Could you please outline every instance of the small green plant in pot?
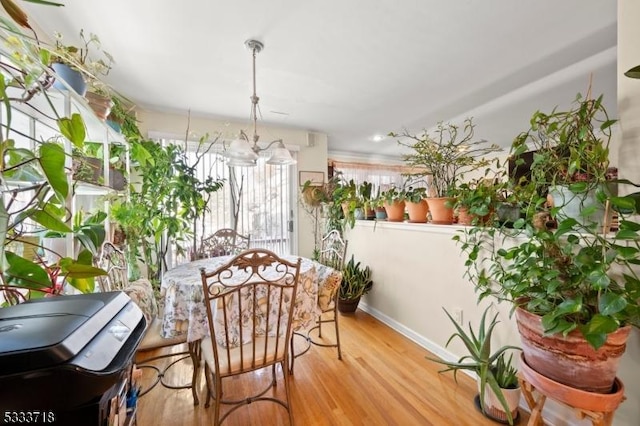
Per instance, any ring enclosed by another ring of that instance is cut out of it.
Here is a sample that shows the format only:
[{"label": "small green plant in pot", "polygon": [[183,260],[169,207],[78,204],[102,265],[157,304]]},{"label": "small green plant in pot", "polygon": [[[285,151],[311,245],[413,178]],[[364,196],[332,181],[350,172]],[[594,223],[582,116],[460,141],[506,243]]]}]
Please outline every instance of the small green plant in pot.
[{"label": "small green plant in pot", "polygon": [[357,308],[361,296],[366,294],[371,290],[373,283],[371,276],[371,270],[369,266],[361,267],[361,262],[355,262],[353,254],[350,259],[343,269],[343,276],[339,290],[338,297],[338,309],[344,313],[354,312]]},{"label": "small green plant in pot", "polygon": [[[477,332],[473,330],[469,323],[469,332],[465,331],[445,309],[445,313],[457,330],[447,341],[446,346],[455,338],[461,339],[469,354],[460,357],[457,361],[448,361],[437,358],[426,357],[430,360],[447,366],[439,372],[453,371],[457,382],[457,371],[464,370],[469,371],[478,375],[479,401],[483,413],[491,418],[502,421],[506,421],[512,426],[516,417],[520,395],[517,377],[517,371],[512,365],[512,353],[506,358],[507,351],[520,350],[517,346],[506,345],[492,352],[491,345],[491,338],[494,329],[499,322],[496,313],[487,325],[487,314],[491,306],[484,310]],[[516,392],[508,392],[516,388]]]}]

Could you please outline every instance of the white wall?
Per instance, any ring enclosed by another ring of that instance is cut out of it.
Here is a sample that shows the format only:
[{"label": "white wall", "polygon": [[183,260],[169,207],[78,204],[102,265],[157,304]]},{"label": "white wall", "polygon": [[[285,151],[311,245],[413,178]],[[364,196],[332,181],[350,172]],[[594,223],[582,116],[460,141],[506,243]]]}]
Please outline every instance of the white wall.
[{"label": "white wall", "polygon": [[[461,309],[464,324],[470,323],[476,328],[484,309],[492,300],[488,299],[478,306],[473,285],[464,276],[464,258],[461,254],[460,248],[452,238],[463,227],[439,225],[358,221],[356,226],[347,233],[349,256],[354,253],[356,260],[372,269],[374,285],[371,292],[362,299],[361,307],[400,332],[443,358],[456,359],[465,354],[467,350],[456,340],[445,349],[445,344],[455,330],[442,309],[446,308],[450,313],[457,309]],[[640,355],[640,333],[634,329],[619,371],[619,376],[626,386],[626,400],[617,411],[614,421],[615,426],[637,426],[640,418]],[[501,321],[494,333],[494,348],[507,344],[521,345],[515,319],[509,317],[510,304],[495,305]],[[559,404],[549,401],[545,405],[544,418],[553,425],[591,425],[586,421],[577,421],[572,411]],[[526,407],[523,401],[520,406]]]},{"label": "white wall", "polygon": [[[192,116],[189,121],[188,114],[169,113],[146,110],[138,111],[139,126],[144,136],[151,132],[170,135],[183,139],[188,127],[191,138],[198,139],[207,133],[211,135],[219,133],[221,137],[230,140],[237,137],[241,129],[247,131],[251,127],[245,122],[238,122],[224,121]],[[262,141],[267,142],[281,138],[287,146],[298,146],[297,159],[297,170],[314,171],[324,171],[326,180],[327,162],[327,135],[320,133],[309,132],[305,130],[267,126],[258,123],[258,133]],[[297,241],[294,241],[294,251],[303,256],[311,257],[313,250],[313,226],[307,219],[297,221]],[[293,214],[302,219],[305,214],[295,199],[293,204],[297,206]],[[296,198],[300,192],[296,191]]]}]

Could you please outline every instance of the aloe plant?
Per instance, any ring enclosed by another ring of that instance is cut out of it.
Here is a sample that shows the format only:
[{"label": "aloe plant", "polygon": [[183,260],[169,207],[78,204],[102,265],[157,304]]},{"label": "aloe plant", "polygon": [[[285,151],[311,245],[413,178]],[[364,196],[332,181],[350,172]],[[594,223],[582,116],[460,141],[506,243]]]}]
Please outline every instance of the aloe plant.
[{"label": "aloe plant", "polygon": [[445,313],[456,328],[456,332],[448,340],[445,346],[448,346],[456,337],[462,341],[469,354],[460,357],[456,362],[430,357],[426,359],[445,365],[447,368],[439,372],[453,371],[455,380],[457,381],[457,371],[466,370],[477,374],[480,382],[480,390],[479,395],[481,407],[484,413],[485,407],[484,395],[487,384],[498,398],[507,416],[510,425],[513,425],[513,419],[499,382],[505,382],[505,376],[514,376],[510,357],[507,363],[504,359],[505,353],[510,350],[521,350],[518,346],[505,345],[493,352],[491,348],[491,338],[494,329],[499,322],[496,313],[487,325],[486,319],[490,306],[483,311],[478,330],[474,331],[469,322],[469,332],[466,332],[444,308]]}]

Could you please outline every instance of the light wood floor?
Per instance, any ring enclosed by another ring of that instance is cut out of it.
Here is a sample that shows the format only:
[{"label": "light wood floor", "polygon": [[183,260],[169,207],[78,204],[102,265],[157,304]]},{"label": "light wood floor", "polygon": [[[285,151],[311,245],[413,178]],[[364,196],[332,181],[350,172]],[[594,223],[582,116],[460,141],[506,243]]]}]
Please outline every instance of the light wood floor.
[{"label": "light wood floor", "polygon": [[[451,373],[438,374],[439,365],[424,358],[430,353],[364,312],[358,310],[355,314],[340,316],[340,325],[343,357],[338,361],[336,349],[314,346],[304,355],[296,359],[291,385],[292,401],[295,423],[300,426],[315,425],[448,425],[463,426],[496,425],[476,410],[473,399],[477,392],[475,381],[463,374],[458,375],[457,385]],[[204,406],[206,392],[203,373],[199,385],[200,405],[194,407],[190,389],[173,390],[158,386],[140,399],[137,414],[139,426],[212,425],[213,404],[206,410]],[[259,402],[245,406],[231,415],[223,424],[232,426],[261,425],[288,425],[288,419],[285,409],[274,403]],[[224,389],[227,397],[253,381],[266,380],[271,374],[267,372],[238,380],[228,380]],[[184,362],[171,369],[178,375],[186,378],[190,374]],[[275,389],[279,396],[285,394],[280,375],[280,385]],[[143,383],[151,376],[150,370],[144,370]],[[521,425],[527,417],[521,409]]]}]

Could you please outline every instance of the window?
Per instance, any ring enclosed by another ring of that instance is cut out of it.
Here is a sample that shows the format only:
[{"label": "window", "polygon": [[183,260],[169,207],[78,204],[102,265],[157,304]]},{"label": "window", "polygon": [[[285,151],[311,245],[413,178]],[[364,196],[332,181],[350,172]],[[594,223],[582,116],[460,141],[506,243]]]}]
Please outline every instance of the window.
[{"label": "window", "polygon": [[[407,178],[401,174],[411,172],[411,168],[400,165],[387,165],[334,161],[330,161],[334,172],[340,172],[347,181],[353,179],[356,184],[360,184],[366,181],[373,184],[373,195],[377,193],[379,188],[381,192],[393,187],[402,188]],[[426,186],[426,182],[412,182],[416,186]]]},{"label": "window", "polygon": [[[219,146],[212,146],[204,155],[202,146],[198,154],[198,143],[188,143],[187,156],[194,165],[199,155],[203,155],[197,167],[198,178],[202,181],[210,176],[216,179],[223,178],[225,182],[222,189],[213,193],[207,201],[208,209],[201,220],[197,221],[195,232],[196,243],[222,228],[235,228],[239,233],[251,236],[251,247],[265,248],[280,254],[290,254],[292,250],[290,227],[292,205],[291,194],[291,178],[295,168],[266,164],[266,157],[260,157],[256,167],[228,167],[221,154]],[[161,140],[161,143],[173,143],[183,145],[184,141],[170,140]],[[178,263],[188,259],[173,259]]]}]

